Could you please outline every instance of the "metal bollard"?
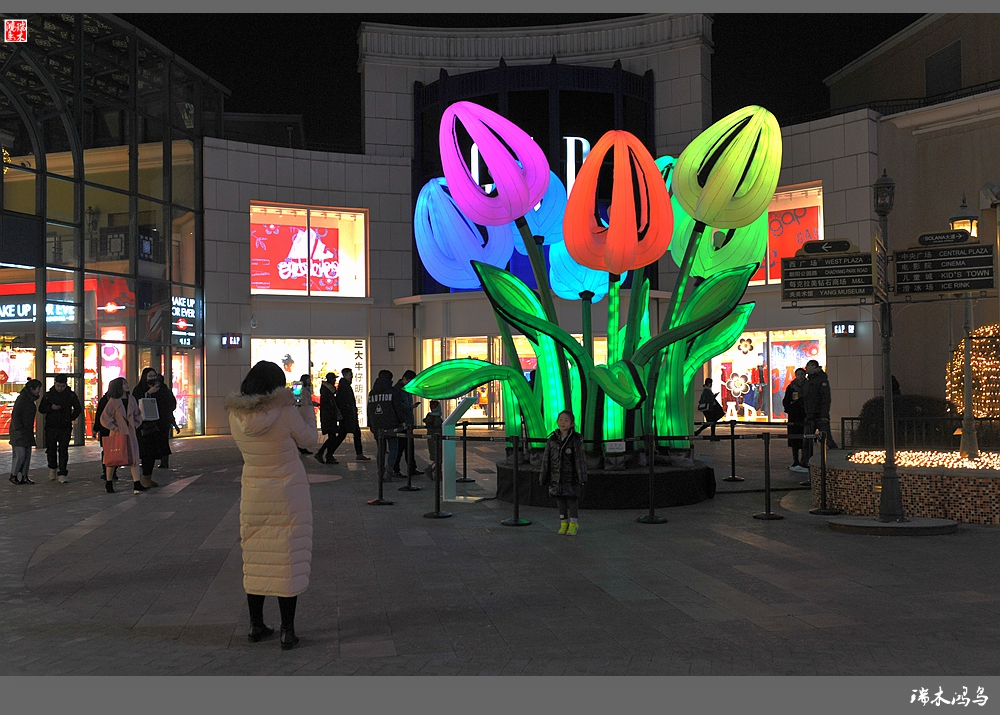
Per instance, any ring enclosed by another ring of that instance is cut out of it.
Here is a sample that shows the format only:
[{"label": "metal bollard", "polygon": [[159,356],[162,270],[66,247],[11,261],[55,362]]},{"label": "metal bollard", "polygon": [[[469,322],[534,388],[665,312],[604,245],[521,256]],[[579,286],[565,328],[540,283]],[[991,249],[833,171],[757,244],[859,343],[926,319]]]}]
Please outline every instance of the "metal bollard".
[{"label": "metal bollard", "polygon": [[405,485],[397,489],[400,491],[420,491],[420,487],[412,485],[412,472],[409,466],[414,463],[409,457],[413,452],[414,436],[409,427],[407,426],[404,434],[406,441],[404,445],[405,451],[404,455],[407,459],[407,480]]},{"label": "metal bollard", "polygon": [[736,455],[735,440],[735,434],[736,420],[729,420],[730,428],[731,432],[730,436],[731,454],[731,472],[730,476],[722,479],[722,481],[735,482],[745,481],[743,478],[736,475],[735,464]]},{"label": "metal bollard", "polygon": [[778,520],[783,519],[783,516],[772,513],[771,509],[770,462],[770,432],[765,432],[762,436],[764,443],[764,470],[765,492],[765,512],[754,514],[752,518],[764,520]]},{"label": "metal bollard", "polygon": [[[423,514],[424,518],[447,518],[453,515],[449,512],[441,511],[441,495],[442,473],[442,467],[439,459],[435,469],[435,511]],[[443,447],[443,435],[434,435],[434,438],[437,443],[439,450]]]},{"label": "metal bollard", "polygon": [[820,432],[820,456],[821,482],[820,486],[821,496],[821,502],[820,507],[809,510],[811,514],[818,515],[836,515],[841,512],[837,509],[829,508],[827,504],[826,474],[827,441],[827,436],[826,432]]},{"label": "metal bollard", "polygon": [[468,475],[467,448],[467,422],[462,422],[462,445],[463,467],[463,476],[455,479],[456,483],[462,483],[475,482],[475,479],[469,478]]},{"label": "metal bollard", "polygon": [[513,448],[513,498],[514,512],[513,517],[502,521],[501,524],[508,526],[523,526],[531,524],[531,520],[519,518],[519,495],[518,491],[520,439],[519,435],[514,435],[511,437]]},{"label": "metal bollard", "polygon": [[393,501],[384,499],[384,489],[383,478],[387,465],[385,464],[387,457],[386,441],[384,431],[377,432],[377,466],[378,498],[366,502],[370,505],[393,505]]},{"label": "metal bollard", "polygon": [[649,514],[637,518],[637,523],[652,524],[657,524],[666,523],[668,519],[656,515],[654,509],[655,471],[655,438],[648,435],[646,437],[647,455],[647,459],[649,470]]}]

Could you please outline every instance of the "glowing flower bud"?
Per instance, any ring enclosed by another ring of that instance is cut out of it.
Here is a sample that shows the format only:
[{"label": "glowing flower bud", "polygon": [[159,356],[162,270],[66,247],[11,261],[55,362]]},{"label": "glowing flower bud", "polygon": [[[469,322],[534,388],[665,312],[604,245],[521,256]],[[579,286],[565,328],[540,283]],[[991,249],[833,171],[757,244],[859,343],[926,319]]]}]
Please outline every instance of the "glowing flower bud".
[{"label": "glowing flower bud", "polygon": [[[633,134],[616,129],[605,134],[589,153],[578,174],[568,201],[564,222],[564,241],[569,252],[576,262],[593,269],[617,274],[653,263],[665,253],[669,245],[673,229],[672,209],[666,187],[657,165],[643,144]],[[609,226],[604,227],[597,221],[595,207],[598,176],[605,156],[613,147],[614,162],[611,206],[609,210]],[[633,175],[639,184],[633,185]]]},{"label": "glowing flower bud", "polygon": [[513,252],[514,224],[487,227],[487,239],[485,243],[478,227],[461,212],[449,192],[445,179],[437,178],[429,181],[419,193],[414,214],[414,232],[418,252],[425,267],[435,280],[451,288],[476,289],[482,284],[469,261],[476,260],[502,269],[506,266]]},{"label": "glowing flower bud", "polygon": [[[550,286],[557,296],[566,300],[580,300],[580,292],[589,291],[594,294],[592,302],[597,304],[608,292],[608,272],[595,270],[581,265],[572,259],[563,241],[551,246],[549,250],[550,270],[549,274]],[[622,273],[619,281],[623,283],[628,273]]]},{"label": "glowing flower bud", "polygon": [[737,228],[749,225],[765,211],[773,196],[780,171],[782,147],[780,128],[774,115],[759,106],[748,106],[729,115],[711,126],[692,141],[679,157],[671,177],[673,195],[687,214],[696,220],[719,229]]},{"label": "glowing flower bud", "polygon": [[[554,172],[550,172],[550,178],[548,188],[540,203],[524,215],[532,234],[544,237],[544,245],[550,246],[563,241],[563,220],[567,198],[566,191],[562,183]],[[527,252],[523,240],[519,231],[515,231],[514,249],[524,256]]]},{"label": "glowing flower bud", "polygon": [[[498,226],[524,216],[545,194],[548,187],[550,172],[547,160],[542,150],[527,133],[502,116],[474,103],[462,101],[452,104],[443,112],[439,132],[439,145],[443,171],[455,202],[464,214],[479,225]],[[460,150],[455,125],[459,119],[479,149],[480,155],[486,164],[496,188],[496,196],[488,195],[474,180]]]}]

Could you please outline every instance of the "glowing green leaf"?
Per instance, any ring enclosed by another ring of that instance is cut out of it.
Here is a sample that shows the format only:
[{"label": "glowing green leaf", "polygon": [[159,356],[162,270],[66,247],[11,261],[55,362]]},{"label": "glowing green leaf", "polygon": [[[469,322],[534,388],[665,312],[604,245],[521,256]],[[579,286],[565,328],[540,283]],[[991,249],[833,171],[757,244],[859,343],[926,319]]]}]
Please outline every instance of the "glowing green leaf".
[{"label": "glowing green leaf", "polygon": [[698,370],[710,359],[724,352],[734,345],[741,335],[754,308],[754,303],[740,304],[724,319],[693,339],[687,357],[684,361],[683,384],[689,384]]},{"label": "glowing green leaf", "polygon": [[726,315],[732,310],[743,296],[750,278],[757,269],[757,265],[753,264],[718,272],[699,285],[684,306],[680,314],[680,324],[686,324],[715,311],[720,307],[727,307]]},{"label": "glowing green leaf", "polygon": [[[760,263],[765,257],[768,233],[768,216],[765,212],[748,226],[734,229],[716,229],[708,226],[699,237],[690,270],[690,275],[704,277],[712,276],[719,271],[754,263]],[[673,198],[675,228],[672,242],[669,250],[675,263],[680,266],[693,233],[694,221]]]},{"label": "glowing green leaf", "polygon": [[641,373],[636,366],[629,361],[622,360],[609,367],[597,366],[590,371],[590,375],[610,399],[628,409],[636,408],[646,396]]}]

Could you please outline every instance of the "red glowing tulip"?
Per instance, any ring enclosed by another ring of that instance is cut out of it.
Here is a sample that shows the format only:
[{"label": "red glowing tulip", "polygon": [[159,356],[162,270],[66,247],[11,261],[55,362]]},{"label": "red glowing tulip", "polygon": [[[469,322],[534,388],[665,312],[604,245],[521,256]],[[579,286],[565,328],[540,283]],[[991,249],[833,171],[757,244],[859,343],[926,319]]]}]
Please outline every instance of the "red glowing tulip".
[{"label": "red glowing tulip", "polygon": [[[665,184],[656,163],[643,144],[633,134],[616,129],[605,134],[589,153],[578,174],[568,201],[564,221],[564,239],[570,255],[579,263],[590,268],[617,274],[651,264],[660,258],[668,249],[673,230],[673,213]],[[613,146],[614,160],[612,194],[608,228],[598,222],[595,209],[597,182],[604,157]],[[633,185],[633,176],[639,184]]]},{"label": "red glowing tulip", "polygon": [[[550,170],[544,153],[528,134],[504,117],[472,102],[455,102],[443,112],[439,132],[439,145],[443,171],[453,199],[464,214],[475,223],[486,226],[502,225],[522,217],[543,198],[548,187]],[[473,179],[460,150],[455,130],[455,120],[460,120],[476,144],[496,186],[496,196],[488,195]]]}]

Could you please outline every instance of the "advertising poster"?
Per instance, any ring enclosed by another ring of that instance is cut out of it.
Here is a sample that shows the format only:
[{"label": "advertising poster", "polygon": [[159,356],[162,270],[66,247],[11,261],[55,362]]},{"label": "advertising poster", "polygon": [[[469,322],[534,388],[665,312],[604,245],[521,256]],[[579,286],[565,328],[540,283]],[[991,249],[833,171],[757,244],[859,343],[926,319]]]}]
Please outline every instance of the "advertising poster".
[{"label": "advertising poster", "polygon": [[814,358],[824,365],[826,360],[825,347],[825,332],[822,328],[809,330],[784,331],[772,333],[772,341],[770,347],[771,388],[774,419],[783,420],[788,419],[781,405],[787,385],[794,379],[795,368],[804,368],[806,363]]},{"label": "advertising poster", "polygon": [[251,250],[250,257],[251,279],[251,290],[262,293],[306,295],[309,258],[309,239],[306,212],[302,210],[300,216],[285,212],[274,215],[251,211]]},{"label": "advertising poster", "polygon": [[[809,206],[768,212],[769,230],[766,266],[768,282],[781,283],[781,259],[794,256],[805,242],[820,239],[819,222],[819,206]],[[754,275],[751,281],[763,281],[765,277],[765,268],[763,264]]]}]

